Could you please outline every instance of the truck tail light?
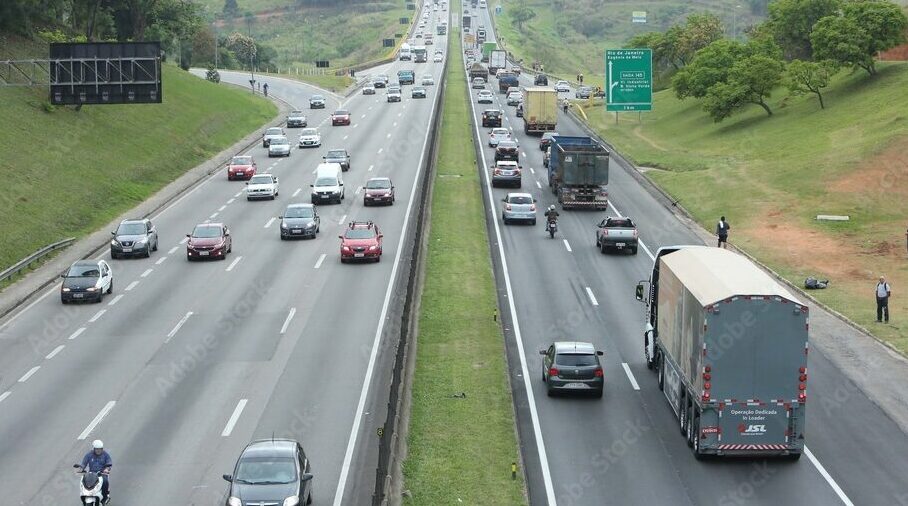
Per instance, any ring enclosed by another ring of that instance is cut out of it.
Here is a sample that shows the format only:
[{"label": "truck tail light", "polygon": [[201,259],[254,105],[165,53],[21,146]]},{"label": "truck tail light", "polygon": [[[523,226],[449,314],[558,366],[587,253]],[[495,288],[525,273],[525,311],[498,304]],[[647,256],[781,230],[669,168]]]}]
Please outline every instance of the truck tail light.
[{"label": "truck tail light", "polygon": [[551,367],[548,372],[549,376],[552,377],[557,377],[559,374],[559,370],[555,367]]},{"label": "truck tail light", "polygon": [[705,402],[709,402],[710,400],[710,393],[708,392],[704,392],[701,397],[702,401]]},{"label": "truck tail light", "polygon": [[600,378],[604,377],[604,373],[602,368],[600,367],[599,367],[594,371],[595,377]]},{"label": "truck tail light", "polygon": [[608,235],[608,229],[603,228],[602,231],[603,231],[602,235],[607,237]]},{"label": "truck tail light", "polygon": [[799,403],[805,403],[806,401],[806,393],[802,392],[800,392],[798,396],[798,399]]},{"label": "truck tail light", "polygon": [[703,379],[706,381],[710,381],[711,379],[711,374],[709,373],[704,373],[703,375]]}]

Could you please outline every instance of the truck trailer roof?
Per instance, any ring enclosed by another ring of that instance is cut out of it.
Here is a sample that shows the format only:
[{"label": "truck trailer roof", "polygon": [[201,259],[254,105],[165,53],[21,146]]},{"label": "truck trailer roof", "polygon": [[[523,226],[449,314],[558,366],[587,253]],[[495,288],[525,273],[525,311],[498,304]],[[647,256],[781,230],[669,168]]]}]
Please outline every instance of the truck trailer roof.
[{"label": "truck trailer roof", "polygon": [[661,260],[675,275],[704,307],[735,296],[777,296],[799,304],[804,304],[779,282],[742,255],[724,249],[705,246],[689,246],[662,256]]}]

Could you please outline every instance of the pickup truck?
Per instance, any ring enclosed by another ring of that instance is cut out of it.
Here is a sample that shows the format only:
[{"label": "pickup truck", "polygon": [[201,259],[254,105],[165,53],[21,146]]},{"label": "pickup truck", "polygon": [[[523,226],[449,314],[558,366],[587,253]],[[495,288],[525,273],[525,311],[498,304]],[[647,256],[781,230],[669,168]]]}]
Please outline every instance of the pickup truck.
[{"label": "pickup truck", "polygon": [[618,251],[623,250],[630,250],[632,254],[636,254],[638,247],[638,232],[636,226],[630,218],[626,217],[620,218],[608,217],[598,224],[596,235],[596,246],[604,254],[610,249]]}]

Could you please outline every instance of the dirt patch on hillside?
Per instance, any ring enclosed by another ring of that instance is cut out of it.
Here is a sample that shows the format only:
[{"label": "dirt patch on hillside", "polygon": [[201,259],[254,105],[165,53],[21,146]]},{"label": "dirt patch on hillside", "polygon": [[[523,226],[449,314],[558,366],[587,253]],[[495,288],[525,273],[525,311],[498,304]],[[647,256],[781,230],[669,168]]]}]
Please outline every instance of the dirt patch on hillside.
[{"label": "dirt patch on hillside", "polygon": [[871,199],[875,196],[888,197],[891,202],[891,197],[898,197],[900,202],[908,201],[908,136],[894,142],[882,152],[863,161],[855,169],[832,181],[828,186],[829,191],[839,193],[862,194]]}]

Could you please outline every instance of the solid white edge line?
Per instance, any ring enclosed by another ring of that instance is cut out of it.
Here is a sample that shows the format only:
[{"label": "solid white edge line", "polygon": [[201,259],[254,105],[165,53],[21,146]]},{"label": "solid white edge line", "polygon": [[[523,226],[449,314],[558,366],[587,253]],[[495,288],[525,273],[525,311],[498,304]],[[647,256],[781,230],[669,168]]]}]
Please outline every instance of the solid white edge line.
[{"label": "solid white edge line", "polygon": [[53,358],[61,351],[66,347],[62,344],[58,346],[44,358],[47,360],[49,360]]},{"label": "solid white edge line", "polygon": [[100,309],[94,316],[88,320],[90,324],[98,320],[106,311],[106,309]]},{"label": "solid white edge line", "polygon": [[290,308],[289,312],[280,330],[280,334],[284,334],[289,326],[289,325],[295,314],[296,310],[295,308]]},{"label": "solid white edge line", "polygon": [[40,296],[24,308],[12,316],[8,319],[2,324],[0,324],[0,330],[4,329],[5,327],[9,325],[14,321],[20,316],[36,305],[49,295],[60,289],[56,286],[48,288],[46,292]]},{"label": "solid white edge line", "polygon": [[241,256],[237,256],[225,270],[228,272],[232,271],[232,270],[239,262],[243,257]]},{"label": "solid white edge line", "polygon": [[133,281],[123,290],[126,291],[130,291],[134,288],[139,284],[139,281],[137,280]]},{"label": "solid white edge line", "polygon": [[18,383],[24,383],[42,367],[40,366],[36,366],[32,368],[21,377],[18,379]]},{"label": "solid white edge line", "polygon": [[622,366],[631,385],[634,390],[640,390],[639,384],[637,382],[634,376],[627,363],[622,362]]},{"label": "solid white edge line", "polygon": [[221,434],[222,437],[227,437],[231,434],[233,429],[245,407],[248,401],[247,399],[241,399],[238,403],[233,412],[228,420],[226,425]]},{"label": "solid white edge line", "polygon": [[[538,413],[525,353],[520,326],[516,311],[516,307],[504,250],[504,246],[499,223],[494,214],[496,210],[488,209],[495,232],[501,262],[511,319],[519,356],[522,374],[534,433],[547,500],[550,506],[557,506],[552,478],[549,466]],[[483,177],[490,203],[495,201],[489,178],[489,172],[487,163],[483,152],[481,158],[483,169]],[[479,123],[475,121],[476,117],[476,106],[471,99],[470,104],[477,139],[482,139],[479,128]],[[468,76],[463,76],[469,86]]]},{"label": "solid white edge line", "polygon": [[75,339],[85,331],[86,329],[85,327],[81,327],[71,334],[68,339],[70,340],[74,340]]},{"label": "solid white edge line", "polygon": [[[368,364],[355,414],[354,420],[344,457],[333,503],[334,506],[341,506],[355,448],[357,437],[362,421],[366,401],[375,367],[380,342],[396,279],[410,218],[421,173],[431,129],[427,127],[422,149],[415,172],[414,183],[411,189],[410,197],[405,215],[396,253],[375,334]],[[429,119],[430,124],[434,119],[440,105],[436,102]]]},{"label": "solid white edge line", "polygon": [[319,269],[326,257],[326,253],[322,253],[324,254],[321,254],[314,266],[314,269]]},{"label": "solid white edge line", "polygon": [[805,444],[803,452],[821,475],[830,486],[845,506],[854,506],[854,504],[848,497],[819,461],[813,454]]},{"label": "solid white edge line", "polygon": [[599,304],[595,296],[590,287],[585,287],[585,290],[591,302],[594,306],[598,306]]},{"label": "solid white edge line", "polygon": [[572,249],[567,239],[563,239],[563,242],[565,247],[568,252],[572,252]]},{"label": "solid white edge line", "polygon": [[1,402],[11,395],[11,391],[6,391],[1,394],[0,395],[0,402]]},{"label": "solid white edge line", "polygon": [[115,405],[117,401],[109,401],[101,410],[85,429],[77,438],[79,440],[85,440],[88,436],[93,430],[103,419],[112,409]]},{"label": "solid white edge line", "polygon": [[169,342],[177,333],[193,314],[193,312],[189,311],[182,317],[171,331],[167,334],[167,338],[165,339],[165,343]]}]

